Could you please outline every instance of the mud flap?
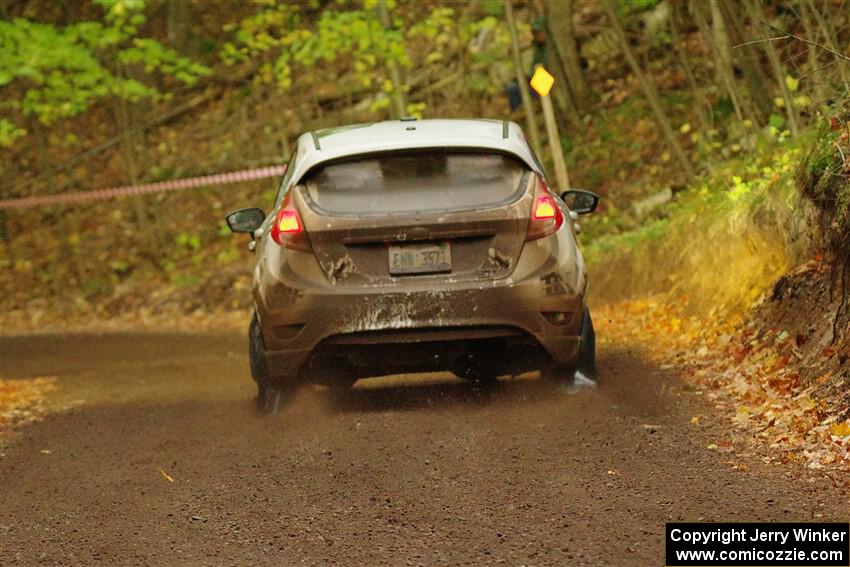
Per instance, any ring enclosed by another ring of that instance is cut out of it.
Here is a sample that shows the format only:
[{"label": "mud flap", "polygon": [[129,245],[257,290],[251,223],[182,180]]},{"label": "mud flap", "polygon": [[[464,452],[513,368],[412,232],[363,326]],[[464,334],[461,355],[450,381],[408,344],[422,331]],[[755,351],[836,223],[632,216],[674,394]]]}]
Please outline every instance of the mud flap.
[{"label": "mud flap", "polygon": [[572,380],[562,384],[559,389],[564,393],[575,394],[590,389],[595,389],[597,385],[596,350],[595,332],[589,310],[585,307],[581,330],[580,341],[579,362],[578,366],[573,373]]},{"label": "mud flap", "polygon": [[591,316],[589,309],[585,307],[582,323],[580,341],[579,364],[575,374],[575,380],[577,383],[581,381],[589,381],[595,383],[597,379],[596,354],[596,338]]},{"label": "mud flap", "polygon": [[282,389],[269,386],[262,390],[258,396],[258,408],[261,412],[274,415],[278,413],[283,402],[284,394],[284,390]]},{"label": "mud flap", "polygon": [[576,394],[587,390],[591,390],[597,388],[597,383],[596,381],[585,376],[580,370],[576,370],[573,377],[572,381],[565,383],[560,386],[561,393],[572,394]]}]

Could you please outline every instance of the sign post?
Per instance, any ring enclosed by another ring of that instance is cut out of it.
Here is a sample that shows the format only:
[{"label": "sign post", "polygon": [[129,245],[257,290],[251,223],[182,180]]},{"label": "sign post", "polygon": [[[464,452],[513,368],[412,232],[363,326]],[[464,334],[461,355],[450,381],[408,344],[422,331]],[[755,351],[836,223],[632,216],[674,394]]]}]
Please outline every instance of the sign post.
[{"label": "sign post", "polygon": [[559,193],[570,189],[569,180],[553,108],[549,94],[555,82],[554,78],[542,65],[538,65],[530,81],[530,85],[540,96],[549,143],[550,150],[554,164]]}]

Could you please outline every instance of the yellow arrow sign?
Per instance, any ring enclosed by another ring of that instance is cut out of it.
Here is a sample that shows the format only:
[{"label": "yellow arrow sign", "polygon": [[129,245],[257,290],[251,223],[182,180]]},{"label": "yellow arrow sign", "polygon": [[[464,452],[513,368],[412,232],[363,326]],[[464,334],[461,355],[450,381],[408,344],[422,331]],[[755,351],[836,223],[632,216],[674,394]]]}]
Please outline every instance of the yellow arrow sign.
[{"label": "yellow arrow sign", "polygon": [[552,86],[554,85],[555,79],[542,65],[538,65],[530,81],[530,86],[541,96],[547,96],[551,90]]}]

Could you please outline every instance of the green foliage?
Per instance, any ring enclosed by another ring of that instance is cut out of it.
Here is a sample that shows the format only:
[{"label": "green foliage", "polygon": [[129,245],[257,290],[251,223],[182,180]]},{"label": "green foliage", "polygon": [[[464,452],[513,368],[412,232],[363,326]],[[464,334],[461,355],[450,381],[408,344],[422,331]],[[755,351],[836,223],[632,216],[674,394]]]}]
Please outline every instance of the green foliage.
[{"label": "green foliage", "polygon": [[[386,2],[393,24],[388,28],[382,24],[377,8],[377,1],[341,2],[322,11],[316,19],[309,18],[304,4],[282,2],[278,0],[263,0],[255,14],[225,28],[233,33],[233,39],[223,45],[220,54],[226,64],[250,63],[257,66],[259,82],[277,85],[281,90],[289,89],[297,80],[304,84],[305,74],[314,81],[332,78],[316,76],[316,69],[327,68],[330,63],[344,70],[344,77],[332,77],[342,85],[354,84],[377,93],[369,109],[378,113],[389,107],[391,94],[400,89],[406,91],[408,86],[392,84],[386,73],[388,63],[394,63],[403,68],[418,68],[442,63],[445,58],[464,57],[470,59],[471,67],[461,80],[472,93],[493,95],[503,88],[504,77],[511,76],[510,60],[506,55],[510,49],[510,35],[504,24],[501,0],[483,4],[485,17],[458,25],[456,10],[451,6],[436,6],[424,12],[415,4],[406,4],[404,10],[398,9],[395,2]],[[425,115],[425,105],[420,102],[409,106],[407,113],[416,116]],[[521,25],[521,33],[528,34],[528,26]]]},{"label": "green foliage", "polygon": [[169,273],[169,281],[179,287],[192,287],[197,285],[201,282],[201,278],[196,275],[177,272]]},{"label": "green foliage", "polygon": [[776,129],[780,129],[784,126],[785,122],[785,118],[783,116],[775,114],[771,114],[769,118],[769,125]]},{"label": "green foliage", "polygon": [[585,254],[590,263],[597,263],[610,254],[627,252],[666,238],[673,231],[705,233],[708,226],[720,223],[741,224],[741,219],[757,217],[761,211],[775,203],[790,210],[796,190],[792,174],[800,159],[801,150],[798,146],[781,145],[769,147],[765,152],[728,162],[700,185],[688,189],[677,196],[676,200],[665,208],[661,217],[639,220],[616,208],[582,222],[586,241]]},{"label": "green foliage", "polygon": [[483,7],[485,14],[489,16],[497,17],[501,18],[504,14],[504,2],[501,0],[484,0]]},{"label": "green foliage", "polygon": [[175,239],[175,243],[180,249],[195,251],[201,248],[201,242],[200,238],[197,234],[185,233],[180,233]]},{"label": "green foliage", "polygon": [[[468,49],[468,55],[472,61],[472,70],[466,77],[466,86],[472,93],[492,96],[503,89],[502,81],[494,78],[512,76],[513,69],[509,59],[504,55],[510,52],[511,46],[510,33],[502,19],[489,15],[477,21],[473,21],[457,28],[458,40]],[[517,24],[519,35],[523,37],[530,35],[530,27],[526,24]],[[484,70],[486,72],[476,72],[475,68]]]},{"label": "green foliage", "polygon": [[83,296],[90,299],[95,296],[103,290],[104,286],[103,282],[95,278],[86,280],[82,283],[81,290]]},{"label": "green foliage", "polygon": [[623,15],[627,15],[645,11],[654,8],[659,2],[659,0],[619,0],[616,7],[618,11]]},{"label": "green foliage", "polygon": [[455,12],[453,8],[447,7],[439,7],[434,9],[422,20],[411,25],[408,30],[407,37],[412,38],[422,36],[432,40],[438,40],[438,43],[443,43],[445,38],[439,38],[440,34],[455,28]]},{"label": "green foliage", "polygon": [[234,248],[230,248],[220,252],[216,255],[216,259],[217,263],[223,265],[227,265],[236,261],[240,258],[240,251]]},{"label": "green foliage", "polygon": [[146,73],[159,72],[186,84],[192,84],[198,77],[209,74],[210,70],[167,48],[154,39],[136,37],[140,25],[145,21],[143,0],[96,0],[105,9],[104,22],[86,21],[63,27],[40,23],[23,18],[0,22],[0,88],[4,89],[0,109],[5,115],[0,118],[0,145],[7,147],[26,133],[19,123],[22,117],[32,117],[45,125],[83,113],[98,100],[113,96],[133,101],[162,96],[156,88],[125,76],[128,66],[141,67]]},{"label": "green foliage", "polygon": [[[385,29],[378,17],[376,10],[367,8],[371,3],[366,3],[359,9],[331,9],[323,11],[318,20],[309,27],[302,16],[303,5],[279,3],[272,0],[261,3],[261,8],[257,13],[225,28],[234,32],[234,41],[224,44],[221,55],[225,62],[230,64],[251,60],[261,60],[260,76],[263,81],[276,83],[286,90],[293,84],[293,67],[297,66],[303,72],[313,72],[318,62],[328,63],[343,59],[350,61],[355,69],[358,80],[365,86],[371,85],[379,62],[394,61],[409,68],[411,61],[405,48],[404,34],[396,29]],[[423,30],[417,27],[416,34]]]},{"label": "green foliage", "polygon": [[232,233],[226,222],[224,220],[220,220],[217,226],[216,232],[217,236],[230,239]]},{"label": "green foliage", "polygon": [[731,99],[728,96],[719,98],[716,103],[712,108],[712,111],[716,119],[722,121],[734,115],[735,109]]},{"label": "green foliage", "polygon": [[4,118],[0,118],[0,147],[11,147],[16,139],[26,135],[26,131],[23,129],[16,126],[15,124]]},{"label": "green foliage", "polygon": [[423,119],[423,113],[427,105],[424,103],[408,103],[405,108],[405,115],[414,117],[418,119]]},{"label": "green foliage", "polygon": [[[447,50],[455,24],[455,10],[450,7],[435,7],[423,18],[413,18],[411,10],[395,13],[396,1],[387,1],[386,5],[391,17],[391,27],[384,26],[379,16],[377,0],[371,0],[355,3],[340,3],[321,12],[317,20],[311,21],[304,14],[306,6],[274,0],[262,0],[257,13],[224,28],[233,32],[233,40],[224,44],[220,53],[226,64],[249,62],[259,65],[258,77],[261,82],[275,84],[282,90],[289,89],[297,78],[304,74],[319,80],[335,78],[315,75],[317,69],[326,68],[329,63],[344,63],[352,82],[366,89],[375,89],[378,95],[371,106],[371,111],[381,111],[389,106],[389,95],[407,86],[393,84],[384,72],[389,62],[404,68],[437,63]],[[421,115],[425,108],[421,103],[409,109],[412,114]],[[412,42],[429,47],[416,50],[415,59],[410,46]]]}]

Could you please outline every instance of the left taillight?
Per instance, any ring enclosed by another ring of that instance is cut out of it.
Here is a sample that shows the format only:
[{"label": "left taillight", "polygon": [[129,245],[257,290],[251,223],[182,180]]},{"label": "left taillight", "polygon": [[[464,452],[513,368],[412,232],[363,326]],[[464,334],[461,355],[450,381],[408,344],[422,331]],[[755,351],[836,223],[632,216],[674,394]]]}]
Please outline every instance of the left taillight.
[{"label": "left taillight", "polygon": [[533,199],[531,215],[527,231],[526,241],[530,241],[552,235],[563,225],[564,221],[563,213],[549,187],[542,178],[538,178],[538,182]]},{"label": "left taillight", "polygon": [[300,216],[298,212],[292,204],[286,204],[276,215],[271,230],[271,236],[272,240],[281,246],[287,248],[299,250],[309,250],[309,245],[306,237],[306,233]]}]

